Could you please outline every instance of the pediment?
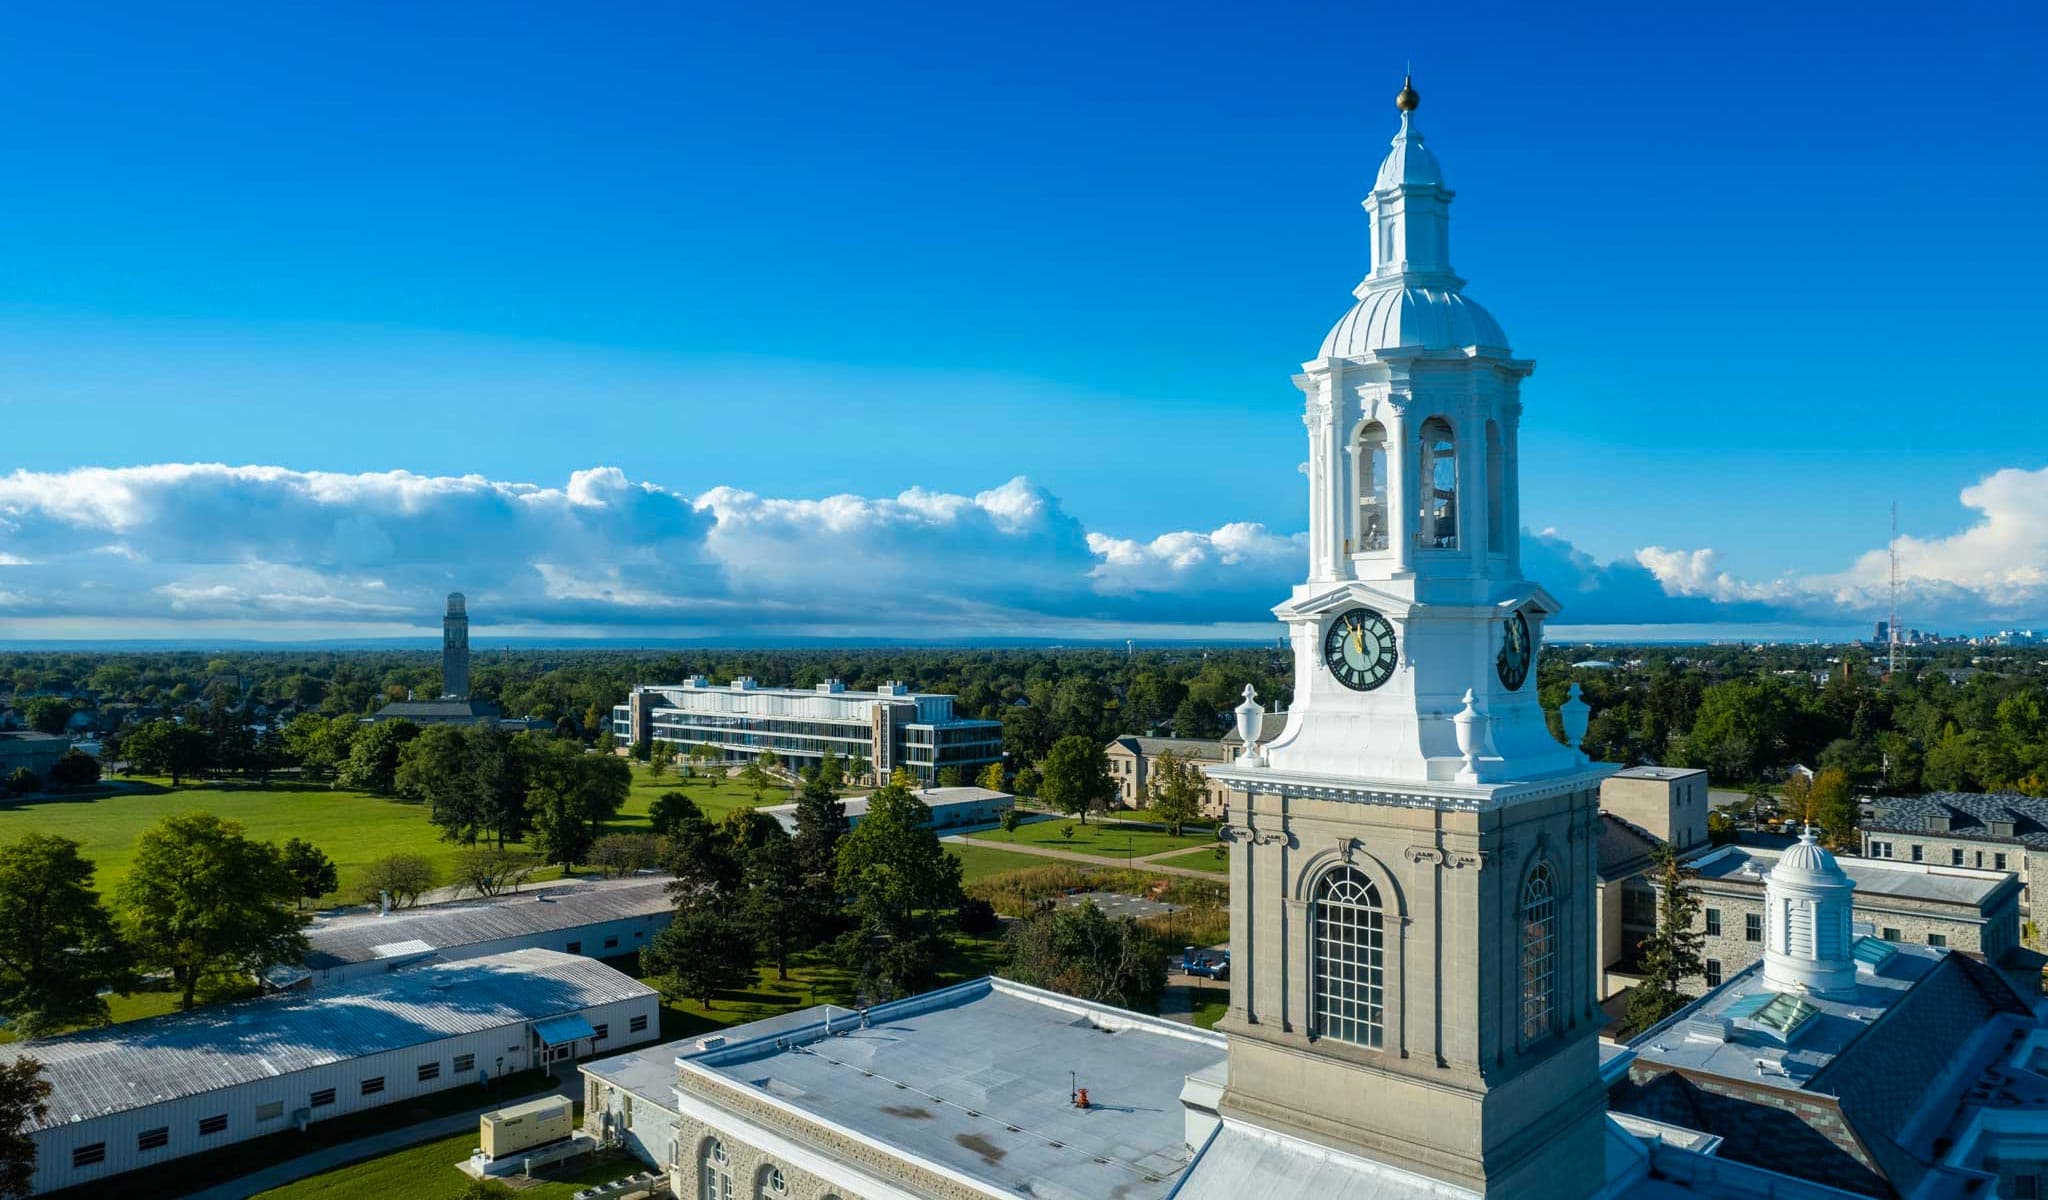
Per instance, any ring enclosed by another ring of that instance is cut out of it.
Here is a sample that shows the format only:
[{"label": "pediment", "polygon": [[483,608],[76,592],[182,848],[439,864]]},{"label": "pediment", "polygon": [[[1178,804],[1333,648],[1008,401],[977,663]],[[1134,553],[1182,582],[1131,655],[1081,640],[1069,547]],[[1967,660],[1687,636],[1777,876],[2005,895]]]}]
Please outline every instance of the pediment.
[{"label": "pediment", "polygon": [[1496,607],[1504,612],[1525,606],[1538,610],[1542,619],[1547,620],[1558,615],[1563,606],[1555,596],[1539,585],[1532,582],[1523,582],[1496,603]]},{"label": "pediment", "polygon": [[1362,605],[1381,611],[1404,611],[1412,606],[1411,599],[1356,581],[1332,583],[1325,591],[1297,600],[1291,600],[1275,607],[1272,611],[1283,621],[1292,618],[1317,616],[1334,611]]}]

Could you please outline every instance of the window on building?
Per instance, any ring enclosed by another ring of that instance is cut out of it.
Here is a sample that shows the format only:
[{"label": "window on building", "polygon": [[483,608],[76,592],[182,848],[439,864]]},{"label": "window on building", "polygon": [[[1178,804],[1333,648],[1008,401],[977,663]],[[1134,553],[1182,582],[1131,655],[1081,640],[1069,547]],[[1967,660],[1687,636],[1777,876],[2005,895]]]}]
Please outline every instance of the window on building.
[{"label": "window on building", "polygon": [[1871,840],[1869,844],[1872,858],[1889,859],[1893,857],[1892,845],[1889,841]]},{"label": "window on building", "polygon": [[608,1039],[608,1023],[600,1023],[593,1026],[593,1041],[599,1041]]},{"label": "window on building", "polygon": [[255,1120],[261,1122],[282,1119],[284,1106],[282,1101],[273,1101],[259,1104],[255,1110]]},{"label": "window on building", "polygon": [[1897,943],[1903,941],[1901,931],[1898,927],[1883,927],[1881,931],[1881,940]]},{"label": "window on building", "polygon": [[1449,423],[1440,417],[1432,417],[1423,424],[1421,431],[1420,508],[1419,545],[1426,548],[1457,549],[1458,487],[1455,440]]},{"label": "window on building", "polygon": [[441,1073],[441,1064],[437,1061],[421,1064],[417,1068],[417,1078],[420,1083],[438,1079]]},{"label": "window on building", "polygon": [[785,1179],[779,1168],[771,1165],[763,1169],[757,1190],[760,1200],[780,1200],[788,1195],[788,1191]]},{"label": "window on building", "polygon": [[1915,843],[1910,846],[1910,860],[1913,862],[1922,862],[1924,858],[1924,849],[1923,845]]},{"label": "window on building", "polygon": [[1993,865],[1996,870],[2003,871],[2007,869],[2007,857],[2005,853],[1994,853],[1993,860]]},{"label": "window on building", "polygon": [[1347,866],[1326,874],[1317,886],[1312,915],[1314,969],[1312,1034],[1364,1046],[1379,1047],[1383,1032],[1383,913],[1376,888],[1365,875]]},{"label": "window on building", "polygon": [[1717,937],[1722,935],[1722,915],[1719,909],[1707,908],[1705,912],[1705,927],[1707,935]]},{"label": "window on building", "polygon": [[648,1028],[649,1019],[645,1016],[634,1016],[629,1019],[629,1032],[634,1033],[644,1032]]},{"label": "window on building", "polygon": [[168,1145],[169,1137],[169,1128],[165,1126],[144,1130],[137,1134],[137,1151],[148,1151],[162,1148]]},{"label": "window on building", "polygon": [[1546,865],[1538,864],[1526,880],[1521,899],[1520,912],[1522,931],[1521,971],[1522,979],[1522,1034],[1525,1041],[1541,1037],[1550,1031],[1554,1008],[1556,925],[1555,893],[1551,873]]},{"label": "window on building", "polygon": [[613,949],[617,947],[620,939],[616,936],[610,936],[604,939],[604,947],[607,949]]},{"label": "window on building", "polygon": [[565,952],[572,954],[580,954],[582,951],[582,943],[578,941],[566,943]]},{"label": "window on building", "polygon": [[706,1144],[702,1161],[700,1197],[704,1200],[734,1200],[735,1190],[727,1152],[719,1141],[713,1139]]},{"label": "window on building", "polygon": [[1926,944],[1931,947],[1944,948],[1948,945],[1948,940],[1945,935],[1936,933],[1929,933],[1926,937]]},{"label": "window on building", "polygon": [[1763,942],[1763,919],[1760,913],[1745,914],[1745,942],[1758,943]]},{"label": "window on building", "polygon": [[1964,865],[1964,851],[1960,848],[1951,848],[1951,865],[1956,866],[1960,866]]},{"label": "window on building", "polygon": [[457,1073],[467,1073],[475,1069],[475,1054],[462,1054],[454,1057],[452,1064],[452,1070]]},{"label": "window on building", "polygon": [[365,1078],[360,1084],[360,1094],[366,1096],[382,1093],[386,1087],[386,1079],[382,1076]]},{"label": "window on building", "polygon": [[1506,491],[1504,450],[1498,425],[1489,419],[1485,426],[1485,448],[1487,535],[1487,549],[1489,553],[1502,554],[1507,552],[1504,505]]},{"label": "window on building", "polygon": [[216,1135],[226,1131],[228,1122],[227,1114],[218,1114],[203,1118],[198,1123],[198,1133],[202,1136]]},{"label": "window on building", "polygon": [[334,1105],[336,1098],[336,1091],[332,1087],[312,1092],[309,1097],[309,1107],[321,1107]]},{"label": "window on building", "polygon": [[1978,868],[1982,868],[1984,864],[1984,853],[1980,850],[1974,852],[1974,865]]},{"label": "window on building", "polygon": [[1357,496],[1356,523],[1352,544],[1355,552],[1383,551],[1387,548],[1389,536],[1387,448],[1387,433],[1379,422],[1369,422],[1360,432],[1354,451],[1354,476]]},{"label": "window on building", "polygon": [[1709,958],[1704,961],[1704,975],[1706,987],[1710,989],[1717,988],[1723,983],[1723,969],[1720,960]]},{"label": "window on building", "polygon": [[2013,1188],[2012,1195],[2015,1200],[2040,1200],[2041,1194],[2039,1176],[2034,1174],[2019,1174],[2012,1177]]},{"label": "window on building", "polygon": [[104,1161],[106,1156],[106,1144],[102,1141],[74,1148],[71,1157],[72,1166],[76,1168],[98,1164]]}]

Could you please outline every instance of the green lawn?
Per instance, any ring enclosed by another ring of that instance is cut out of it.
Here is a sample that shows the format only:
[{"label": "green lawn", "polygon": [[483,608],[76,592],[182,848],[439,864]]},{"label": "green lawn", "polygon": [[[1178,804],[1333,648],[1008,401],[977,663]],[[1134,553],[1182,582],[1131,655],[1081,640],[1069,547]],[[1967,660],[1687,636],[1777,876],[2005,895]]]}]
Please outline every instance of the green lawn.
[{"label": "green lawn", "polygon": [[971,883],[995,875],[1010,871],[1046,865],[1054,860],[1035,855],[949,841],[945,845],[946,851],[963,862],[963,882]]},{"label": "green lawn", "polygon": [[[1020,844],[1034,844],[1106,857],[1144,856],[1176,849],[1204,846],[1215,840],[1213,833],[1205,829],[1198,832],[1185,832],[1178,839],[1161,829],[1140,824],[1115,821],[1091,821],[1087,825],[1060,817],[1021,825],[1013,834],[995,830],[967,835],[976,840],[998,845],[1013,841]],[[1070,838],[1064,832],[1069,826],[1073,830]]]},{"label": "green lawn", "polygon": [[1195,850],[1166,856],[1152,860],[1156,864],[1188,868],[1223,875],[1228,874],[1229,864],[1227,853],[1219,856],[1212,845]]},{"label": "green lawn", "polygon": [[[319,1174],[301,1181],[257,1194],[259,1200],[379,1200],[402,1197],[406,1200],[454,1200],[470,1182],[453,1164],[467,1159],[477,1143],[477,1131],[470,1131]],[[568,1200],[576,1191],[646,1170],[638,1160],[610,1156],[574,1173],[517,1191],[522,1200]]]},{"label": "green lawn", "polygon": [[1228,990],[1204,989],[1197,1000],[1192,1013],[1193,1023],[1202,1029],[1212,1029],[1228,1010]]}]

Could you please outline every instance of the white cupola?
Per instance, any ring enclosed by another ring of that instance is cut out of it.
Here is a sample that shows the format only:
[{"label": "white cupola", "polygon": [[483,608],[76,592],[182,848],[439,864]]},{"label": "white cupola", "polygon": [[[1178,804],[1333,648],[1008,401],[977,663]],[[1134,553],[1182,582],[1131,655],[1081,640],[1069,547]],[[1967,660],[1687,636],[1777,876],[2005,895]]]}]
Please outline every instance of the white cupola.
[{"label": "white cupola", "polygon": [[1818,845],[1809,825],[1795,844],[1783,853],[1765,879],[1765,984],[1778,992],[1827,996],[1852,993],[1856,986],[1856,965],[1853,955],[1853,882],[1828,850]]}]

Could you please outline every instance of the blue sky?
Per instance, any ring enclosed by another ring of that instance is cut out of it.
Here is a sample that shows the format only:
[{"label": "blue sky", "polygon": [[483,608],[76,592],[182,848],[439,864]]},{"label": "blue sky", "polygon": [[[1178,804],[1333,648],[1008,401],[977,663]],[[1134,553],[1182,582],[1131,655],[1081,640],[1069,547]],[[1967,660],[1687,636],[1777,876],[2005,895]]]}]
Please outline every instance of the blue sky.
[{"label": "blue sky", "polygon": [[[211,462],[353,476],[400,471],[570,492],[572,473],[601,467],[683,499],[710,539],[716,487],[787,505],[845,494],[887,502],[909,488],[971,499],[1023,475],[1074,536],[1137,542],[1249,523],[1282,540],[1303,527],[1299,399],[1287,379],[1344,309],[1366,259],[1359,201],[1394,128],[1391,95],[1412,58],[1425,130],[1455,189],[1454,261],[1538,370],[1525,392],[1523,516],[1601,569],[1648,572],[1672,603],[1594,604],[1603,621],[1762,619],[1861,625],[1870,599],[1858,558],[1882,547],[1892,499],[1913,543],[1920,625],[2048,620],[2048,533],[2027,520],[2048,489],[2038,345],[2048,247],[2039,4],[1851,5],[1030,5],[656,5],[42,6],[12,14],[0,62],[0,472],[19,471],[0,510],[1,636],[203,620],[251,633],[280,617],[258,606],[71,605],[52,584],[64,555],[150,556],[142,526],[224,509],[164,500],[94,525],[52,501],[93,469]],[[1220,565],[1256,567],[1256,587],[1167,573],[1136,587],[1131,607],[989,593],[978,633],[1024,617],[1110,626],[1256,620],[1287,556],[1231,554],[1203,542]],[[743,601],[731,559],[711,553],[702,578],[616,582],[605,612],[513,604],[522,563],[504,562],[504,599],[534,625],[666,625],[627,596],[654,586]],[[411,594],[439,583],[264,544],[240,563],[305,572],[289,595],[349,602],[374,582]],[[266,593],[202,556],[98,582],[162,597],[202,576],[245,597]],[[1100,545],[1063,563],[1108,596]],[[248,495],[232,519],[261,526],[276,495]],[[827,618],[790,599],[784,622]]]}]

